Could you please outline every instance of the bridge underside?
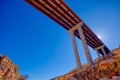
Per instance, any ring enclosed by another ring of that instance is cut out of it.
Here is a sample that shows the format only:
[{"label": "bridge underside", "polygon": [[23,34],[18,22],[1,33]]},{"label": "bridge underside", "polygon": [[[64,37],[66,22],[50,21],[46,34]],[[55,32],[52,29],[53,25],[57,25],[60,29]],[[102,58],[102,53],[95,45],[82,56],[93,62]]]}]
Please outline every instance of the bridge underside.
[{"label": "bridge underside", "polygon": [[[83,22],[82,29],[83,29],[83,33],[84,33],[87,44],[94,49],[95,49],[103,45],[105,46],[103,48],[107,54],[110,52],[110,51],[104,43],[98,38],[86,24],[72,11],[63,1],[64,0],[24,0],[27,2],[38,10],[42,12],[42,13],[46,15],[53,20],[59,24],[64,28],[67,30],[69,30],[78,24],[78,23]],[[77,30],[74,32],[75,36],[76,36],[80,39],[82,38],[79,36],[79,32]],[[103,51],[100,49],[98,49],[98,52],[103,55]]]}]

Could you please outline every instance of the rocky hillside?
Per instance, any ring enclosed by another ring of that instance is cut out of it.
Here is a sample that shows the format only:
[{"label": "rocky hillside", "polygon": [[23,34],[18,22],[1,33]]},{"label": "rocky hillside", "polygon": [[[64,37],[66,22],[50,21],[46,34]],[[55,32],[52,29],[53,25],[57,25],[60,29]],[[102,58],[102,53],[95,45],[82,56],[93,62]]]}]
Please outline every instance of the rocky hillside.
[{"label": "rocky hillside", "polygon": [[18,66],[17,66],[6,56],[2,56],[0,53],[0,80],[26,80],[26,76],[23,76],[19,74],[18,70]]},{"label": "rocky hillside", "polygon": [[120,80],[120,48],[118,48],[110,52],[107,56],[98,58],[94,61],[94,65],[92,66],[87,65],[89,64],[84,64],[83,67],[82,71],[81,71],[78,73],[76,69],[75,69],[68,73],[62,76],[58,77],[57,77],[51,80]]}]

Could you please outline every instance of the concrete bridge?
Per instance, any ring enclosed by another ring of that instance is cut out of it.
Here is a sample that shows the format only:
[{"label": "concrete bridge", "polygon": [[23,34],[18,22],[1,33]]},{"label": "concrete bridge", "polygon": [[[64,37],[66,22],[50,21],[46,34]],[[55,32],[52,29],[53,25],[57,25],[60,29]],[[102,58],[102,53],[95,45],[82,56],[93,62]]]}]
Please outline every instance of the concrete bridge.
[{"label": "concrete bridge", "polygon": [[63,0],[24,0],[28,3],[41,12],[53,20],[67,30],[71,36],[74,52],[75,57],[77,66],[77,69],[80,70],[82,69],[81,61],[80,60],[79,53],[77,48],[77,44],[75,38],[76,37],[78,37],[82,42],[82,43],[86,57],[89,64],[92,65],[94,64],[90,53],[88,47],[88,45],[93,48],[97,53],[99,58],[102,54],[102,56],[106,56],[110,51],[106,45],[98,38],[95,34],[81,19],[66,5]]}]

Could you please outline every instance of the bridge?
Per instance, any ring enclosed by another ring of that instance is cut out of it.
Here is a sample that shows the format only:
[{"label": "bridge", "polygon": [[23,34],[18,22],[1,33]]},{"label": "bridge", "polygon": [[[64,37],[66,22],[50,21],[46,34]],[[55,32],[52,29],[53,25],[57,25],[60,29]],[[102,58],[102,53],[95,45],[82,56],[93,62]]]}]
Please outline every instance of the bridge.
[{"label": "bridge", "polygon": [[76,37],[78,37],[82,42],[83,47],[86,55],[87,60],[90,65],[93,65],[94,64],[90,53],[88,48],[88,44],[91,47],[97,52],[99,58],[102,54],[102,56],[106,56],[110,51],[106,45],[98,38],[95,34],[77,15],[65,4],[63,0],[24,0],[31,5],[39,11],[41,12],[57,23],[67,30],[71,36],[72,40],[73,47],[76,61],[77,67],[78,70],[82,69],[81,61],[80,60],[79,53],[77,48],[77,44],[75,38]]}]

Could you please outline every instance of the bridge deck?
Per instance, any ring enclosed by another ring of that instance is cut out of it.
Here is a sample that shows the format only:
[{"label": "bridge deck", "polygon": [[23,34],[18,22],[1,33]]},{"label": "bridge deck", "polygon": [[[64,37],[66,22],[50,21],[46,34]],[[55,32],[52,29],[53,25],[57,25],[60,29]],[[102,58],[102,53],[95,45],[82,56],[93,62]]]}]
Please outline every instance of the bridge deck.
[{"label": "bridge deck", "polygon": [[[44,14],[46,15],[53,20],[59,24],[64,28],[67,30],[68,30],[73,27],[77,24],[82,21],[83,22],[68,6],[62,1],[64,0],[24,0],[34,7],[40,11]],[[85,23],[83,23],[83,27],[82,28],[85,35],[86,40],[88,45],[92,47],[94,49],[100,46],[105,45],[93,32]],[[106,53],[109,53],[110,51],[107,47],[106,45],[104,48]],[[80,37],[78,31],[75,31],[75,35],[80,39]],[[103,52],[100,50],[97,51],[103,55]]]}]

